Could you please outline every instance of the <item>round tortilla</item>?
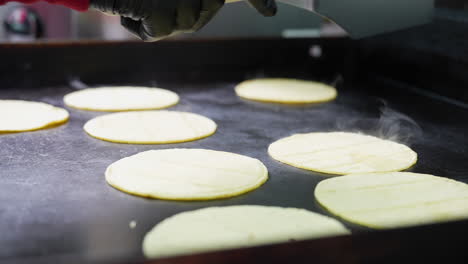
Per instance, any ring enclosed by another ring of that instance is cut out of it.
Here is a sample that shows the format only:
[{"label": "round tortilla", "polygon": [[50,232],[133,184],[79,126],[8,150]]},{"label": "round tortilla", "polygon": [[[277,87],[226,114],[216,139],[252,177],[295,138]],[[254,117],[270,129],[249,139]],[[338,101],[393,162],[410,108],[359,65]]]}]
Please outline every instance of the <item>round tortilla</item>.
[{"label": "round tortilla", "polygon": [[64,123],[68,120],[69,116],[68,112],[64,109],[44,103],[18,100],[0,100],[0,133],[31,131],[45,128],[63,123]]},{"label": "round tortilla", "polygon": [[107,141],[120,143],[141,144],[160,144],[186,142],[195,140],[207,137],[215,133],[217,126],[215,122],[210,119],[200,115],[185,112],[167,111],[138,111],[134,112],[125,112],[109,114],[97,117],[89,121],[85,124],[84,129],[90,136]]},{"label": "round tortilla", "polygon": [[256,159],[232,153],[201,149],[166,149],[164,150],[152,150],[144,152],[119,160],[108,167],[106,171],[106,180],[111,186],[128,193],[140,196],[153,198],[173,200],[209,200],[236,196],[258,188],[268,179],[268,172],[263,163]]},{"label": "round tortilla", "polygon": [[202,252],[262,245],[269,244],[349,234],[350,232],[340,223],[332,218],[301,209],[246,205],[241,206],[213,207],[178,214],[168,218],[157,225],[145,236],[143,243],[143,251],[146,256],[152,258],[191,254]]},{"label": "round tortilla", "polygon": [[141,87],[133,87],[125,86],[123,87],[106,87],[85,89],[73,92],[65,96],[64,99],[65,104],[70,107],[84,110],[97,111],[122,111],[145,110],[160,109],[172,106],[179,102],[179,96],[175,93],[171,91],[159,88]]},{"label": "round tortilla", "polygon": [[299,104],[318,103],[330,101],[337,97],[337,92],[335,88],[325,84],[316,82],[292,79],[268,78],[270,79],[258,79],[245,81],[239,84],[235,89],[236,94],[240,97],[245,99],[263,102],[290,104]]},{"label": "round tortilla", "polygon": [[357,174],[328,179],[319,183],[315,190],[315,197],[319,203],[332,213],[350,222],[378,229],[402,227],[464,219],[468,217],[468,184],[441,177],[430,175],[405,172]]},{"label": "round tortilla", "polygon": [[298,134],[278,140],[270,145],[268,151],[272,158],[295,167],[330,174],[341,175],[355,173],[388,172],[404,170],[415,164],[417,160],[417,154],[407,146],[391,141],[367,135],[353,133],[339,132],[331,132],[327,133],[316,133]]}]

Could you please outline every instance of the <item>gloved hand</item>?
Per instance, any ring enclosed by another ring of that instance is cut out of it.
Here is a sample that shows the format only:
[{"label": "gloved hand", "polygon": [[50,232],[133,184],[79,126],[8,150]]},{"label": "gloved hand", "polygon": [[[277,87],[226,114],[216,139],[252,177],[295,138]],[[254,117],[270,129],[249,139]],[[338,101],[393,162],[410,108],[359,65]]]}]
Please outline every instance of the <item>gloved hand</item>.
[{"label": "gloved hand", "polygon": [[[131,32],[146,41],[155,41],[180,33],[189,33],[196,32],[211,20],[223,5],[226,0],[90,0],[90,7],[109,14],[121,16],[121,24]],[[276,13],[276,5],[274,0],[248,0],[262,15],[271,16]]]},{"label": "gloved hand", "polygon": [[265,16],[270,17],[268,16],[273,16],[276,14],[277,10],[277,6],[275,0],[249,0],[248,2],[260,13]]}]

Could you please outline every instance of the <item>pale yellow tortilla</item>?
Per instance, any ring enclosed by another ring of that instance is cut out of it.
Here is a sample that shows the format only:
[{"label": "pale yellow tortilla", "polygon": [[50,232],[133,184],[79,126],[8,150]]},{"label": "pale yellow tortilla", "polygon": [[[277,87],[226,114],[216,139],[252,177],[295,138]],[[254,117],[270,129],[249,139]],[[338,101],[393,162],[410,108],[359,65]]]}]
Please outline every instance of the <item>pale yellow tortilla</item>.
[{"label": "pale yellow tortilla", "polygon": [[97,117],[85,123],[84,130],[91,136],[102,140],[119,143],[142,144],[158,144],[175,143],[191,141],[207,137],[215,133],[217,126],[215,122],[210,119],[203,116],[187,112],[165,111],[141,111],[113,113]]},{"label": "pale yellow tortilla", "polygon": [[267,169],[260,160],[232,153],[201,149],[167,149],[163,150],[153,150],[144,152],[119,160],[108,167],[106,171],[106,180],[111,186],[128,193],[145,197],[174,200],[208,200],[236,196],[255,189],[262,185],[269,178]]},{"label": "pale yellow tortilla", "polygon": [[356,133],[334,132],[327,133],[316,133],[298,134],[278,140],[270,145],[268,151],[271,157],[279,161],[292,166],[300,168],[324,173],[340,175],[355,173],[386,172],[405,170],[415,164],[417,160],[417,154],[405,145],[371,136]]},{"label": "pale yellow tortilla", "polygon": [[345,235],[350,233],[342,224],[332,218],[301,209],[262,206],[244,205],[242,206],[214,207],[181,213],[166,219],[154,227],[145,237],[143,243],[143,253],[150,258],[166,257],[177,255],[183,255],[211,251],[287,242],[294,240],[302,240],[340,235]]},{"label": "pale yellow tortilla", "polygon": [[350,222],[378,229],[403,227],[456,220],[468,218],[468,185],[464,183],[445,178],[430,175],[405,172],[358,174],[328,179],[319,183],[315,190],[315,197],[319,203],[332,213]]},{"label": "pale yellow tortilla", "polygon": [[175,93],[171,91],[159,88],[141,87],[118,86],[116,87],[109,87],[93,88],[76,91],[66,95],[63,100],[67,106],[83,110],[98,111],[122,111],[145,110],[160,109],[169,107],[177,104],[179,100],[179,96]]},{"label": "pale yellow tortilla", "polygon": [[18,100],[0,100],[0,133],[31,131],[45,128],[64,123],[68,120],[69,116],[68,112],[64,109],[44,103]]},{"label": "pale yellow tortilla", "polygon": [[287,79],[272,78],[268,79],[259,79],[244,81],[236,86],[235,91],[238,96],[245,99],[263,102],[290,104],[301,104],[318,103],[330,101],[337,97],[337,92],[335,88],[325,84],[311,81],[307,81],[292,79]]}]

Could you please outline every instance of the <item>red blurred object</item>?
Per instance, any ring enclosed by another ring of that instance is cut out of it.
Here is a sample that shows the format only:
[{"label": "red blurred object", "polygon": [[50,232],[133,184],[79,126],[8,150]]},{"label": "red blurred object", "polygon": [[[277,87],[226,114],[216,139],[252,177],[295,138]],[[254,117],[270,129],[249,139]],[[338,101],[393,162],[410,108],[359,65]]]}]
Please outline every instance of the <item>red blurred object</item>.
[{"label": "red blurred object", "polygon": [[44,33],[43,26],[40,16],[34,9],[28,7],[20,6],[12,9],[7,17],[4,22],[4,26],[7,33],[12,37],[13,35],[20,36],[20,38],[28,37],[32,39],[37,39],[43,37]]},{"label": "red blurred object", "polygon": [[73,37],[73,33],[71,15],[71,11],[63,6],[52,6],[43,2],[39,2],[32,5],[31,6],[40,16],[45,27],[45,33],[44,37],[51,39],[67,39]]},{"label": "red blurred object", "polygon": [[[70,8],[80,11],[84,11],[88,10],[90,0],[46,0],[46,2],[53,4],[63,5]],[[14,2],[18,2],[25,3],[29,4],[39,2],[39,0],[15,0]],[[13,2],[12,0],[0,0],[0,5],[5,4],[8,2]]]}]

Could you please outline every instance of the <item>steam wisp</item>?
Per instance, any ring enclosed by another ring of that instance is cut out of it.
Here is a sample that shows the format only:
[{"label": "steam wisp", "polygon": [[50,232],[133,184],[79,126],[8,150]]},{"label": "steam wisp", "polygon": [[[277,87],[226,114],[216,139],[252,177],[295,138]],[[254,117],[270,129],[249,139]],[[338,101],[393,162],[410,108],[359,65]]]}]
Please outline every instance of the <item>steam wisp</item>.
[{"label": "steam wisp", "polygon": [[383,139],[387,139],[407,145],[411,145],[417,138],[421,138],[423,134],[421,127],[410,117],[389,107],[385,102],[384,105],[380,109],[380,118],[363,118],[349,119],[343,122],[338,123],[337,128],[341,131],[346,131],[369,134]]},{"label": "steam wisp", "polygon": [[79,78],[71,78],[69,82],[69,86],[75,89],[80,90],[89,88],[89,86],[81,81]]}]

